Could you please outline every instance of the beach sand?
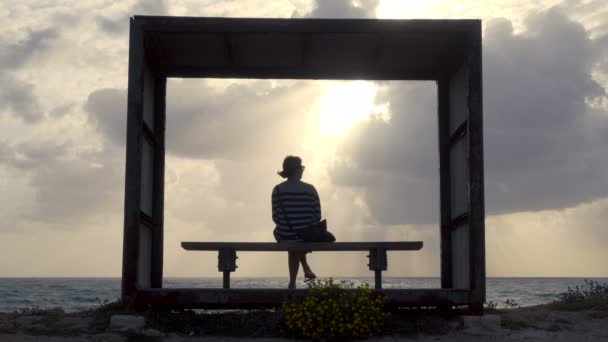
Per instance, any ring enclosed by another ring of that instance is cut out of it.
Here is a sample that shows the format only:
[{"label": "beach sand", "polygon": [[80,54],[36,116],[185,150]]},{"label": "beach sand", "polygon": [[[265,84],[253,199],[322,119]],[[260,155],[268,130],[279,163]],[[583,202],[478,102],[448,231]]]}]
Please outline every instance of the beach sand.
[{"label": "beach sand", "polygon": [[[441,334],[433,330],[433,323],[421,333],[402,333],[398,335],[367,339],[370,341],[445,341],[538,341],[542,342],[581,341],[608,341],[608,310],[556,311],[541,307],[530,307],[492,312],[501,316],[501,326],[497,329],[485,330],[481,329],[467,330],[458,325],[456,319],[452,319],[448,329],[438,329]],[[0,313],[0,342],[26,342],[40,341],[45,342],[118,341],[155,341],[178,342],[211,341],[241,341],[247,337],[207,336],[189,336],[173,333],[165,334],[161,337],[130,337],[123,334],[111,332],[107,324],[107,317],[100,319],[99,315],[90,314],[84,315],[63,313],[59,311],[51,312]],[[289,339],[275,338],[256,338],[256,341],[289,341]]]}]

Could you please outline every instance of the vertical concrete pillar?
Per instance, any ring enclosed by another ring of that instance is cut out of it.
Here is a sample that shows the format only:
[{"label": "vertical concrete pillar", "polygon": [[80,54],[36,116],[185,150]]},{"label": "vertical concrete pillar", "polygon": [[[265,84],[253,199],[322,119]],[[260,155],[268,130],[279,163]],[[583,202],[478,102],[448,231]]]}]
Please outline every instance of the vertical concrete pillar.
[{"label": "vertical concrete pillar", "polygon": [[130,24],[129,47],[128,94],[127,115],[125,185],[123,247],[122,282],[121,295],[122,301],[130,305],[136,294],[138,283],[139,230],[140,222],[141,164],[141,150],[143,111],[143,74],[144,52],[141,26],[131,18]]},{"label": "vertical concrete pillar", "polygon": [[141,26],[131,18],[130,33],[129,76],[126,153],[123,254],[122,298],[125,303],[132,303],[139,288],[162,287],[163,241],[164,174],[165,112],[166,77],[155,72],[147,65],[144,50],[143,32]]},{"label": "vertical concrete pillar", "polygon": [[468,61],[470,72],[469,81],[467,87],[467,96],[469,111],[469,163],[470,167],[469,184],[470,216],[469,220],[471,229],[471,246],[470,250],[471,260],[473,266],[470,280],[471,288],[471,311],[475,314],[483,314],[483,304],[486,299],[486,273],[485,250],[485,215],[484,182],[483,139],[483,107],[482,84],[482,46],[481,23],[480,21],[477,29],[473,36],[470,57]]}]

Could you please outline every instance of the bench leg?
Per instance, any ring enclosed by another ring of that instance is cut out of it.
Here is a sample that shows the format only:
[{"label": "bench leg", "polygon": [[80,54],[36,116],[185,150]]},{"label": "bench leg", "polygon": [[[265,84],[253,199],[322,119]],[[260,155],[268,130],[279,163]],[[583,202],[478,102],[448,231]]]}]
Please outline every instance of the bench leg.
[{"label": "bench leg", "polygon": [[218,270],[223,273],[223,289],[230,289],[230,272],[234,272],[237,268],[236,263],[237,256],[236,255],[236,251],[232,249],[227,248],[223,248],[218,251]]},{"label": "bench leg", "polygon": [[369,269],[375,271],[375,289],[382,289],[382,271],[387,269],[387,256],[386,249],[378,248],[372,248],[369,252],[370,252],[369,256]]},{"label": "bench leg", "polygon": [[382,271],[380,270],[375,270],[375,288],[377,289],[381,289],[382,287]]},{"label": "bench leg", "polygon": [[225,289],[229,289],[230,287],[230,271],[224,271],[223,274],[223,288]]}]

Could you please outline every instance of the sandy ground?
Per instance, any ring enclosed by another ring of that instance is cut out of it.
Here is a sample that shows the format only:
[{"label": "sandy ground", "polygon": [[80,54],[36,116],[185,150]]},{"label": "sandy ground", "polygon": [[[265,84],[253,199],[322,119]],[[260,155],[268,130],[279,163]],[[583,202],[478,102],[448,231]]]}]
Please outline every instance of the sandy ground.
[{"label": "sandy ground", "polygon": [[[367,339],[369,341],[471,341],[475,342],[488,341],[530,341],[551,342],[608,341],[608,311],[578,311],[574,312],[552,311],[534,308],[522,308],[499,313],[501,317],[501,326],[497,329],[483,329],[467,330],[455,325],[444,335],[420,334]],[[27,342],[40,341],[45,342],[118,341],[154,341],[177,342],[212,341],[241,341],[246,338],[207,336],[185,336],[172,333],[159,337],[130,337],[117,333],[109,332],[108,328],[97,323],[94,317],[78,316],[63,314],[16,314],[0,313],[0,342]],[[288,339],[266,338],[259,338],[255,341],[288,341]]]}]

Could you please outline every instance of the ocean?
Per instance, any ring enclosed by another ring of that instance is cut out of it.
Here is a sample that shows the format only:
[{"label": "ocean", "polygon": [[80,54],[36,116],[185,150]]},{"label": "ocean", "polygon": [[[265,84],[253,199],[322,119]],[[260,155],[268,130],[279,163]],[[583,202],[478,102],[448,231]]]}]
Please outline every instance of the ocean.
[{"label": "ocean", "polygon": [[[120,296],[120,278],[0,278],[0,312],[13,312],[21,309],[37,307],[43,309],[60,307],[67,312],[73,312],[97,307],[103,302],[117,300]],[[487,291],[487,301],[496,303],[499,308],[504,307],[506,299],[512,300],[522,307],[552,302],[561,293],[565,292],[570,287],[583,285],[585,279],[608,283],[608,278],[488,278],[486,283]],[[425,278],[419,277],[415,278],[387,277],[383,279],[383,288],[440,288],[440,278],[433,277]],[[163,287],[170,288],[221,288],[223,279],[219,278],[164,278]],[[231,286],[235,288],[285,288],[287,284],[287,278],[244,278],[232,277]],[[374,278],[356,278],[334,278],[338,280],[344,280],[351,281],[356,284],[367,283],[373,286]],[[305,288],[304,283],[299,283],[297,288]]]}]

